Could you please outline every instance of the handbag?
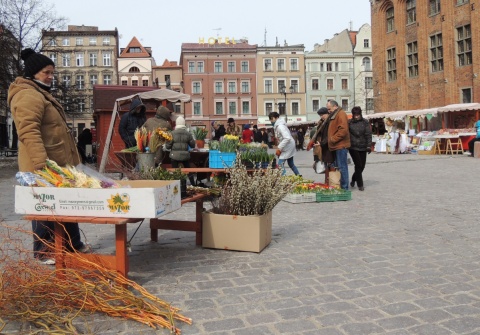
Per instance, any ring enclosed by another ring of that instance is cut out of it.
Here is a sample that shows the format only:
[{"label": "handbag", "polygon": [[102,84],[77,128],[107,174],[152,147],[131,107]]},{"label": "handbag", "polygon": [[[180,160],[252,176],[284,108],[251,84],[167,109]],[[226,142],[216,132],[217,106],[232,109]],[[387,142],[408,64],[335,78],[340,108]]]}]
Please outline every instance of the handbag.
[{"label": "handbag", "polygon": [[322,150],[321,145],[317,145],[313,146],[313,155],[316,155],[321,161],[322,157]]},{"label": "handbag", "polygon": [[320,174],[325,173],[325,167],[324,163],[320,161],[316,161],[314,165],[314,169],[317,174]]},{"label": "handbag", "polygon": [[341,175],[340,171],[335,169],[336,170],[330,171],[329,172],[328,178],[329,180],[329,186],[335,187],[336,186],[340,187],[340,183]]}]

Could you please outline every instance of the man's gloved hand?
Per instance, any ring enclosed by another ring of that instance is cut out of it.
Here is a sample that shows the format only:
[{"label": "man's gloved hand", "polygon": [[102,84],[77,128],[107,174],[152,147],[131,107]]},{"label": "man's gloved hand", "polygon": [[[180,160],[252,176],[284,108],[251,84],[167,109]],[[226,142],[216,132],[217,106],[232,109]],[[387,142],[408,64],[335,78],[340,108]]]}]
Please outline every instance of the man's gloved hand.
[{"label": "man's gloved hand", "polygon": [[371,147],[367,148],[367,150],[366,150],[369,155],[371,152],[371,148],[369,148]]},{"label": "man's gloved hand", "polygon": [[308,144],[307,147],[307,151],[309,151],[313,148],[314,142],[312,139]]},{"label": "man's gloved hand", "polygon": [[276,156],[280,157],[279,156],[281,155],[281,151],[282,150],[278,149],[276,151]]}]

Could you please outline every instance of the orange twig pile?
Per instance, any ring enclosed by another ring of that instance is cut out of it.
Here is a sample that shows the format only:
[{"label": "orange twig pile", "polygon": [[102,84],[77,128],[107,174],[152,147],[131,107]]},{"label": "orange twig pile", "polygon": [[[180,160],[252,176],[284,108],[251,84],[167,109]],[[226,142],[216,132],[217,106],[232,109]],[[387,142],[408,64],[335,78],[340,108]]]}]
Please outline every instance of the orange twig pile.
[{"label": "orange twig pile", "polygon": [[76,253],[69,253],[65,258],[67,262],[74,264],[74,268],[58,269],[40,264],[34,260],[30,252],[25,250],[25,237],[20,237],[31,232],[22,232],[15,228],[2,226],[0,230],[0,266],[0,333],[8,321],[31,323],[46,333],[79,334],[72,321],[78,316],[96,312],[104,313],[110,316],[128,319],[143,323],[153,328],[166,328],[173,334],[180,334],[180,330],[175,325],[175,320],[179,320],[191,325],[192,320],[180,314],[178,309],[151,294],[138,284],[124,277],[116,271],[106,269],[98,263],[90,261]]}]

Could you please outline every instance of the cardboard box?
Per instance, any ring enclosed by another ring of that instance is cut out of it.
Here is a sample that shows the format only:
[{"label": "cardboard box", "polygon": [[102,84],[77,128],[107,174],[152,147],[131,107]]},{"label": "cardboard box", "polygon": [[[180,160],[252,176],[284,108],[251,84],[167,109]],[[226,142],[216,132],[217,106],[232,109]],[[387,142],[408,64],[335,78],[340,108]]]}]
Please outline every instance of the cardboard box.
[{"label": "cardboard box", "polygon": [[203,212],[202,246],[208,248],[243,251],[260,252],[271,243],[272,230],[272,213],[270,212],[261,216],[241,216],[216,214],[209,212]]},{"label": "cardboard box", "polygon": [[180,186],[180,180],[169,181],[153,180],[130,180],[117,182],[125,187],[104,189],[82,188],[64,188],[19,186],[15,186],[15,214],[37,214],[71,216],[122,217],[127,218],[155,218],[177,210],[181,207]]}]

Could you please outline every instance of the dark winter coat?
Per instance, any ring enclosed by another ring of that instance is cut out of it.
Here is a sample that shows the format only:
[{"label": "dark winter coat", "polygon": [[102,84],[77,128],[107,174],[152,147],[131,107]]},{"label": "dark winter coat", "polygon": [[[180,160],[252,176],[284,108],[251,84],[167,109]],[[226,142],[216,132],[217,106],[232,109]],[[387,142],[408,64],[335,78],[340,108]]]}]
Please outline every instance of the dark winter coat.
[{"label": "dark winter coat", "polygon": [[126,148],[128,148],[136,146],[136,141],[134,136],[135,130],[143,125],[146,120],[145,107],[144,105],[140,112],[136,113],[135,110],[137,107],[142,105],[139,100],[134,100],[131,104],[129,112],[122,115],[121,120],[119,126],[119,132],[121,137],[125,144]]},{"label": "dark winter coat", "polygon": [[170,158],[177,161],[189,161],[190,157],[190,154],[187,147],[195,148],[195,141],[192,134],[184,128],[177,128],[172,133],[173,140],[166,143],[166,148],[171,150],[170,154]]},{"label": "dark winter coat", "polygon": [[220,138],[224,136],[225,136],[226,132],[225,127],[222,125],[218,125],[220,126],[216,129],[215,130],[215,136],[214,134],[213,140],[221,141],[220,140]]},{"label": "dark winter coat", "polygon": [[362,118],[358,120],[353,118],[349,120],[350,143],[351,143],[350,149],[358,151],[367,151],[367,148],[371,148],[372,140],[372,133],[370,125],[367,120]]}]

